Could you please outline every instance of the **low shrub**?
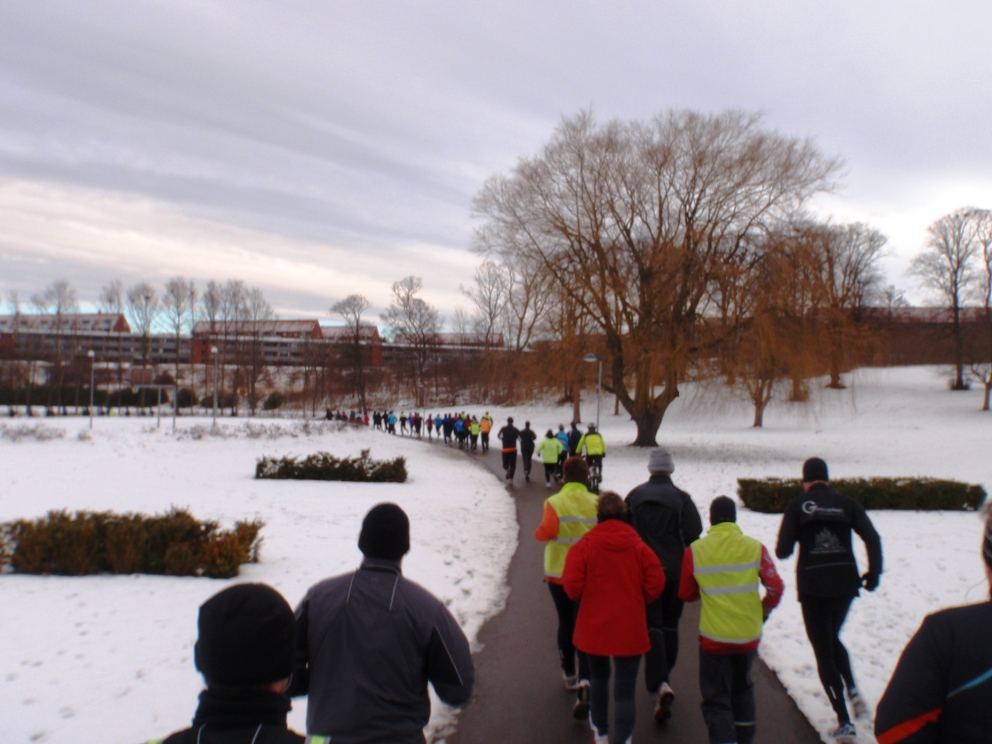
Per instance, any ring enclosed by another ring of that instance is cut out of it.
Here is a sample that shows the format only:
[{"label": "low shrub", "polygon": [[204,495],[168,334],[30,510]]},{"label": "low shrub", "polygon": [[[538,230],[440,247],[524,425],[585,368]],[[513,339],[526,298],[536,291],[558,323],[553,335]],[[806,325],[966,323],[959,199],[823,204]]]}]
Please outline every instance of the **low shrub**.
[{"label": "low shrub", "polygon": [[65,511],[52,511],[46,517],[0,524],[0,563],[19,573],[34,574],[85,575],[107,572],[116,574],[137,573],[228,578],[238,575],[240,564],[257,561],[261,540],[259,533],[264,524],[260,521],[238,521],[232,530],[219,530],[217,522],[197,520],[185,510],[174,508],[164,515],[118,514],[107,512],[78,512],[72,515]]},{"label": "low shrub", "polygon": [[301,459],[290,457],[277,458],[263,457],[257,460],[255,477],[259,479],[288,479],[363,482],[387,482],[404,483],[407,478],[404,457],[398,457],[390,461],[377,461],[370,458],[370,449],[364,449],[358,457],[338,458],[326,452],[319,452]]},{"label": "low shrub", "polygon": [[[868,509],[911,510],[977,510],[988,496],[983,487],[955,481],[924,478],[860,478],[845,480],[834,480],[830,482],[831,488],[849,496]],[[788,503],[794,498],[802,494],[802,482],[798,479],[738,479],[738,494],[745,506],[754,511],[768,513],[783,513]]]}]

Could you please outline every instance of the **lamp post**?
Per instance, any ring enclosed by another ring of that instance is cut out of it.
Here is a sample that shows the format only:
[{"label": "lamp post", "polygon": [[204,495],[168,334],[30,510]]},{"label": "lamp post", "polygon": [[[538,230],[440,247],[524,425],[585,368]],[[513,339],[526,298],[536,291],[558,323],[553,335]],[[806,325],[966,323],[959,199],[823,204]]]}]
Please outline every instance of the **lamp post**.
[{"label": "lamp post", "polygon": [[210,350],[214,362],[213,409],[213,420],[212,427],[216,429],[216,423],[218,399],[218,358],[219,360],[218,349],[216,346],[212,346]]},{"label": "lamp post", "polygon": [[592,363],[593,362],[598,362],[597,395],[597,406],[596,427],[597,431],[599,430],[600,418],[601,389],[602,377],[602,356],[592,353],[587,353],[584,357],[584,361]]},{"label": "lamp post", "polygon": [[90,400],[89,413],[89,429],[93,429],[94,392],[95,370],[95,352],[92,350],[87,350],[87,356],[89,359],[91,370]]}]

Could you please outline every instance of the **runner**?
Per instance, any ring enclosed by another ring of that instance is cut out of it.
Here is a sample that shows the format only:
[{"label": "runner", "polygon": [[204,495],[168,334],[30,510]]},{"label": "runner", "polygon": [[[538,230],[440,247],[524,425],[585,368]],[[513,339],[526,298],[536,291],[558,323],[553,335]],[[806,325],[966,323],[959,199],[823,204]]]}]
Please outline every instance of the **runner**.
[{"label": "runner", "polygon": [[[844,696],[845,686],[856,718],[867,717],[867,706],[856,687],[848,653],[839,636],[851,604],[862,587],[871,592],[877,588],[882,570],[882,551],[881,540],[864,508],[850,497],[838,493],[830,489],[827,464],[822,459],[813,457],[803,464],[803,493],[788,504],[780,526],[776,554],[780,560],[790,557],[798,540],[797,582],[798,596],[808,637],[813,648],[821,681],[838,719],[838,727],[831,733],[838,742],[853,742],[856,738],[856,728],[850,718]],[[852,546],[852,529],[862,538],[867,551],[869,564],[867,573],[860,577]]]},{"label": "runner", "polygon": [[497,435],[502,444],[502,455],[503,467],[506,472],[506,479],[512,483],[515,473],[517,457],[517,442],[520,436],[520,431],[513,426],[513,418],[509,417],[505,426],[500,429]]},{"label": "runner", "polygon": [[473,416],[469,425],[470,447],[471,451],[475,452],[478,448],[478,440],[481,428],[480,424],[474,416]]},{"label": "runner", "polygon": [[529,482],[529,478],[532,466],[532,459],[534,452],[537,434],[530,428],[530,422],[526,420],[524,429],[520,431],[520,444],[525,480]]},{"label": "runner", "polygon": [[559,457],[563,451],[563,446],[550,428],[546,434],[544,439],[537,445],[537,453],[542,459],[545,470],[546,488],[550,488],[552,476],[558,479]]},{"label": "runner", "polygon": [[489,440],[490,432],[493,426],[493,422],[487,411],[487,414],[479,421],[479,426],[481,437],[481,442],[482,452],[485,453],[489,451]]}]

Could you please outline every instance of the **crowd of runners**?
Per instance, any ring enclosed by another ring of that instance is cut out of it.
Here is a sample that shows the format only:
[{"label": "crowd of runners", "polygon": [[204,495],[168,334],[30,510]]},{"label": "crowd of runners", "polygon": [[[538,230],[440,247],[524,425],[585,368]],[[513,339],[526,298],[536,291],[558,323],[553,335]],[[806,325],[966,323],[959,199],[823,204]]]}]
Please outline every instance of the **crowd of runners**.
[{"label": "crowd of runners", "polygon": [[[527,420],[522,428],[515,427],[513,417],[509,417],[506,423],[495,434],[500,446],[506,479],[512,484],[515,477],[519,454],[525,479],[529,483],[535,454],[544,467],[545,487],[550,488],[563,482],[563,464],[567,457],[579,455],[584,457],[591,470],[601,473],[606,450],[605,441],[594,424],[589,424],[586,433],[580,430],[576,422],[572,422],[567,432],[564,424],[558,424],[557,429],[549,428],[541,439]],[[372,427],[388,434],[433,439],[441,440],[447,445],[471,452],[488,453],[494,420],[487,410],[481,417],[464,412],[428,414],[424,416],[417,412],[375,411],[372,416]]]}]

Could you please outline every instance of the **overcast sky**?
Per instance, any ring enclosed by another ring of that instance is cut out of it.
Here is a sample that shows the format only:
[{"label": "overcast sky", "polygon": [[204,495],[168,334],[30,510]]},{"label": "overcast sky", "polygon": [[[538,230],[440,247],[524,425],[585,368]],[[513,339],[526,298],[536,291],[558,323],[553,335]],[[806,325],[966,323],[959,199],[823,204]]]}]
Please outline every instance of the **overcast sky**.
[{"label": "overcast sky", "polygon": [[992,206],[992,97],[990,93],[992,4],[985,2],[841,2],[760,1],[544,2],[290,2],[179,0],[100,2],[14,0],[0,3],[0,292],[16,290],[26,299],[57,278],[69,278],[83,301],[93,301],[110,278],[156,283],[181,273],[202,282],[233,277],[261,287],[281,315],[326,318],[329,305],[355,291],[371,298],[377,311],[388,305],[391,282],[413,273],[424,278],[424,297],[447,313],[469,304],[460,294],[481,258],[472,253],[471,201],[485,178],[538,151],[562,117],[592,106],[598,119],[641,119],[677,106],[713,113],[730,107],[764,112],[766,125],[787,134],[813,137],[825,154],[842,156],[847,168],[841,190],[818,206],[838,220],[865,220],[889,236],[890,254],[883,265],[891,282],[912,289],[904,273],[930,222],[961,205]]}]

